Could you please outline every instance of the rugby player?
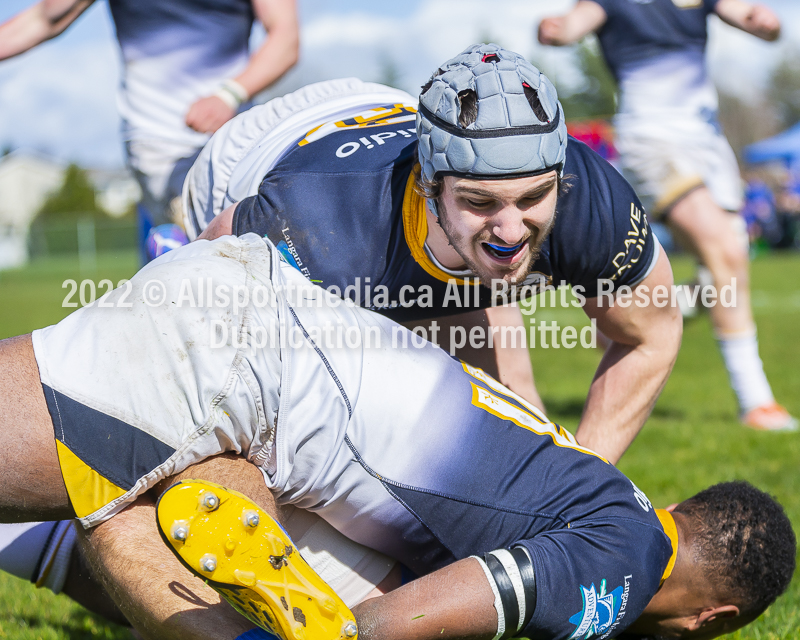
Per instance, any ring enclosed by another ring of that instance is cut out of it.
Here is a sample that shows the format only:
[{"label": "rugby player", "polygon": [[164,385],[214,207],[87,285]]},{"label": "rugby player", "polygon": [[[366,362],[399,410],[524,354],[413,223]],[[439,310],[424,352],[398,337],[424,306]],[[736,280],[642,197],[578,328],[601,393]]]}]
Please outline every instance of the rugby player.
[{"label": "rugby player", "polygon": [[[680,318],[673,307],[613,305],[597,297],[599,279],[633,287],[648,300],[655,287],[673,282],[668,260],[655,241],[632,190],[613,169],[581,143],[567,142],[563,116],[551,84],[520,56],[486,44],[442,65],[449,73],[435,76],[421,98],[431,115],[419,120],[423,143],[417,151],[415,121],[417,102],[403,92],[354,80],[319,83],[251,110],[225,125],[204,150],[186,182],[187,229],[210,236],[231,232],[225,225],[236,224],[236,234],[253,229],[272,238],[287,260],[325,287],[356,287],[361,303],[401,320],[464,312],[462,282],[475,273],[485,280],[555,284],[565,281],[584,289],[586,312],[614,342],[600,363],[576,437],[583,444],[615,463],[642,426],[671,369],[680,340]],[[24,538],[14,529],[0,527],[0,550],[1,568],[58,591],[65,585],[70,596],[85,592],[83,585],[70,584],[81,573],[68,569],[75,531],[65,524],[47,523]],[[493,349],[462,350],[461,357],[491,373],[528,399],[537,402],[527,347],[517,334],[499,333]],[[496,325],[522,325],[518,310],[500,308],[455,316],[454,325],[490,321]],[[462,139],[434,111],[459,123],[458,104],[471,96],[474,125],[464,131],[488,131],[489,137]],[[489,291],[475,287],[466,306],[482,308],[492,303]],[[427,205],[417,192],[416,160],[428,169],[418,185],[432,196]],[[445,162],[462,171],[439,178],[432,164]],[[475,144],[474,167],[465,167],[465,144]],[[447,302],[449,280],[459,283],[458,300]],[[371,294],[383,284],[391,295],[381,303]],[[562,172],[573,185],[566,194],[558,190]],[[492,121],[492,113],[509,112],[505,125]],[[446,153],[432,154],[429,141],[447,147]],[[509,245],[518,247],[510,258],[498,257]],[[413,303],[428,287],[431,299]],[[446,340],[449,327],[445,323],[439,335]]]},{"label": "rugby player", "polygon": [[750,299],[747,236],[739,211],[742,205],[741,181],[735,157],[717,122],[718,98],[706,68],[707,16],[714,13],[727,23],[767,41],[778,39],[781,24],[771,9],[739,0],[655,0],[651,2],[632,2],[628,0],[581,0],[564,16],[543,19],[538,29],[540,43],[559,46],[573,43],[596,31],[604,57],[619,84],[619,107],[615,120],[616,142],[624,175],[633,185],[648,211],[661,218],[709,271],[718,290],[735,282],[736,306],[713,305],[709,310],[717,339],[738,403],[741,423],[762,430],[796,430],[798,422],[774,399],[760,359]]},{"label": "rugby player", "polygon": [[[124,612],[148,638],[254,638],[250,622],[206,600],[203,586],[146,545],[128,543],[138,532],[119,514],[123,527],[114,531],[115,515],[148,492],[160,493],[181,472],[237,485],[242,477],[264,495],[260,509],[228,490],[191,480],[163,493],[158,509],[160,531],[184,562],[259,623],[284,638],[510,638],[605,638],[630,633],[706,639],[738,628],[758,616],[787,586],[794,568],[795,542],[790,523],[776,502],[743,482],[716,486],[667,511],[659,511],[621,472],[506,387],[379,315],[350,304],[314,285],[285,260],[270,241],[250,234],[187,245],[150,263],[123,286],[52,327],[0,343],[0,424],[7,442],[0,452],[0,517],[4,521],[77,517],[87,529],[100,525],[91,538]],[[340,534],[396,559],[422,578],[350,610],[295,552],[296,546],[273,521],[282,517],[279,505],[314,511]],[[239,464],[214,457],[227,451],[242,457]],[[151,545],[161,545],[150,519]],[[112,539],[94,541],[109,526]]]},{"label": "rugby player", "polygon": [[[612,167],[579,141],[568,140],[563,114],[552,83],[520,55],[493,45],[474,45],[441,66],[415,99],[403,92],[353,79],[317,83],[253,109],[228,122],[211,139],[188,174],[183,196],[187,234],[204,238],[252,232],[268,237],[308,278],[394,319],[430,329],[430,319],[442,316],[437,340],[467,361],[488,371],[527,400],[542,406],[533,382],[526,329],[518,308],[498,306],[514,298],[505,290],[516,284],[518,298],[547,286],[570,284],[585,300],[583,310],[612,341],[597,370],[576,435],[579,442],[615,463],[641,429],[672,368],[680,344],[681,319],[675,306],[651,304],[654,288],[673,284],[670,263],[655,239],[633,190]],[[455,345],[448,341],[486,323],[494,325],[479,342]],[[629,298],[619,305],[609,290],[622,287],[635,288],[636,305]]]},{"label": "rugby player", "polygon": [[[139,214],[144,216],[143,241],[150,226],[173,222],[186,172],[211,134],[249,103],[249,99],[273,83],[295,64],[298,58],[299,32],[294,0],[169,0],[109,0],[109,4],[124,65],[118,100],[128,163],[141,188]],[[64,32],[95,0],[41,0],[0,26],[0,60],[16,56]],[[0,528],[0,548],[11,550],[0,556],[0,567],[17,574],[28,572],[31,563],[19,564],[21,548],[39,556],[39,546],[49,540],[65,562],[54,565],[64,570],[30,577],[58,592],[65,581],[72,529],[65,523],[45,523],[38,525]],[[150,247],[158,248],[159,240],[185,237],[176,226],[160,227],[144,247],[145,258],[155,257]],[[258,19],[268,34],[265,43],[250,56],[248,44],[254,19]]]},{"label": "rugby player", "polygon": [[[294,0],[218,0],[199,2],[192,0],[110,0],[109,4],[124,65],[118,101],[128,162],[142,190],[141,204],[153,225],[172,222],[172,201],[179,195],[186,173],[209,136],[238,112],[242,104],[277,80],[297,62],[299,45],[298,25]],[[41,0],[0,26],[0,60],[15,56],[63,33],[95,0]],[[248,45],[254,19],[258,19],[268,33],[268,39],[250,56]]]}]

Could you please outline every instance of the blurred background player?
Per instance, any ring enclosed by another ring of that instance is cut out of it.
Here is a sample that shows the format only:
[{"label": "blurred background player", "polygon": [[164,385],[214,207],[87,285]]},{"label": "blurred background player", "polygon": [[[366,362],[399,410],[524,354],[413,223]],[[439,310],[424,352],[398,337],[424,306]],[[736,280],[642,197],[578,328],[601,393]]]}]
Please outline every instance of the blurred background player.
[{"label": "blurred background player", "polygon": [[542,19],[537,37],[542,44],[560,46],[575,43],[591,32],[596,32],[605,59],[619,85],[619,104],[615,123],[621,168],[651,214],[664,217],[673,232],[709,270],[718,289],[736,281],[736,305],[729,307],[717,305],[710,309],[715,332],[739,407],[741,421],[749,427],[767,430],[796,430],[797,422],[774,398],[758,353],[756,330],[750,303],[748,249],[742,218],[737,213],[743,203],[737,161],[717,122],[718,97],[706,70],[707,15],[715,12],[724,22],[770,42],[779,37],[780,21],[769,8],[737,0],[654,0],[645,3],[628,0],[580,0],[567,15]]},{"label": "blurred background player", "polygon": [[[124,64],[118,102],[128,163],[142,190],[139,210],[141,241],[163,253],[164,244],[186,241],[180,230],[170,227],[157,229],[147,243],[150,228],[181,220],[172,208],[177,201],[186,173],[211,133],[234,116],[249,99],[273,83],[298,61],[299,31],[294,0],[124,0],[108,0]],[[0,26],[0,60],[16,56],[65,31],[95,0],[42,0]],[[254,20],[260,21],[267,33],[266,41],[250,56],[249,41]],[[148,260],[156,256],[144,247]]]}]

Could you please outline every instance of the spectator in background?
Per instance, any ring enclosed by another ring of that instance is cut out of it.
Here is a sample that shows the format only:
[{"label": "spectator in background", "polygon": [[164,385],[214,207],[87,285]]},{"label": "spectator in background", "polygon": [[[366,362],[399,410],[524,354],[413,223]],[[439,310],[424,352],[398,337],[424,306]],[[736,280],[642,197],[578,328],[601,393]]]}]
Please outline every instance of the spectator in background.
[{"label": "spectator in background", "polygon": [[741,206],[741,190],[737,162],[717,123],[717,96],[706,69],[707,16],[714,13],[729,24],[767,41],[778,39],[781,22],[769,8],[739,0],[580,0],[566,16],[545,18],[539,25],[538,38],[542,44],[560,46],[574,43],[596,31],[604,57],[619,84],[619,109],[615,121],[621,168],[649,212],[657,218],[663,216],[668,225],[710,271],[717,289],[736,281],[737,305],[729,307],[717,305],[709,309],[717,338],[739,405],[741,422],[752,428],[766,430],[796,430],[797,422],[774,398],[758,353],[755,325],[750,304],[748,252],[741,217],[735,214]]},{"label": "spectator in background", "polygon": [[776,214],[781,230],[781,237],[775,247],[782,249],[800,249],[800,169],[792,168],[789,172],[776,198]]},{"label": "spectator in background", "polygon": [[779,242],[781,234],[781,230],[776,214],[776,205],[775,198],[768,184],[759,178],[752,178],[747,181],[744,197],[744,203],[741,213],[746,223],[749,237],[751,243],[761,240],[769,246],[773,246]]},{"label": "spectator in background", "polygon": [[[123,122],[123,134],[128,162],[141,187],[140,215],[144,217],[144,230],[181,219],[171,209],[177,205],[185,175],[210,135],[235,115],[255,95],[280,78],[298,60],[299,38],[295,0],[108,0],[124,65],[118,103]],[[95,0],[41,0],[0,26],[0,60],[16,56],[65,31]],[[267,40],[250,56],[249,50],[250,31],[256,18],[267,31]],[[167,230],[180,239],[179,231]]]}]

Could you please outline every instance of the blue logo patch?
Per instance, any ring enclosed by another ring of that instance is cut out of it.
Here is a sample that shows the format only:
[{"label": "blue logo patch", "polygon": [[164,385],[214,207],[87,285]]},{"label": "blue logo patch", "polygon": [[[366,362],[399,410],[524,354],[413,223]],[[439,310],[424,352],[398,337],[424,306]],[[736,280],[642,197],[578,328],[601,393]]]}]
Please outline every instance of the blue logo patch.
[{"label": "blue logo patch", "polygon": [[300,266],[299,266],[294,254],[293,254],[285,240],[282,240],[275,246],[288,263],[298,270],[301,270]]},{"label": "blue logo patch", "polygon": [[621,606],[623,587],[618,587],[610,593],[606,593],[606,579],[601,581],[600,593],[598,593],[593,583],[589,589],[581,585],[581,593],[583,600],[583,607],[581,611],[573,615],[568,621],[577,627],[568,640],[587,640],[592,637],[601,635],[609,629],[616,619]]}]

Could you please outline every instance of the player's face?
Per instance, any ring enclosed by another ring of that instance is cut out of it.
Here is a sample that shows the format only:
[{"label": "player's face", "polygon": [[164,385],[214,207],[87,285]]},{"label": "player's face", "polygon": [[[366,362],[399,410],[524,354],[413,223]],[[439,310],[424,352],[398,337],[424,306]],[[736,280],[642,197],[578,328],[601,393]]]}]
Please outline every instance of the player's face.
[{"label": "player's face", "polygon": [[493,280],[503,279],[510,283],[521,283],[529,273],[543,243],[554,224],[558,189],[556,172],[552,171],[538,176],[493,180],[474,180],[450,176],[445,176],[442,194],[438,201],[440,223],[451,244],[465,262],[468,268],[486,284]]}]

